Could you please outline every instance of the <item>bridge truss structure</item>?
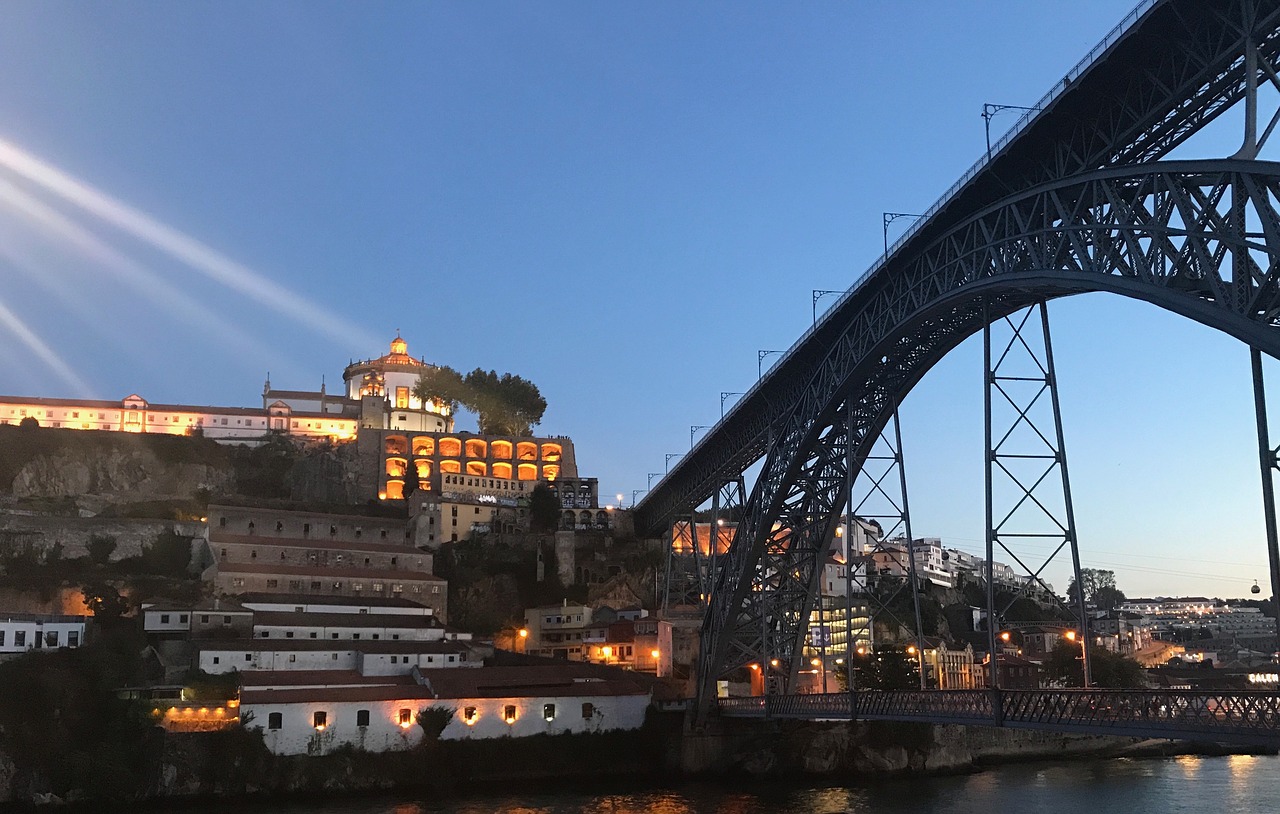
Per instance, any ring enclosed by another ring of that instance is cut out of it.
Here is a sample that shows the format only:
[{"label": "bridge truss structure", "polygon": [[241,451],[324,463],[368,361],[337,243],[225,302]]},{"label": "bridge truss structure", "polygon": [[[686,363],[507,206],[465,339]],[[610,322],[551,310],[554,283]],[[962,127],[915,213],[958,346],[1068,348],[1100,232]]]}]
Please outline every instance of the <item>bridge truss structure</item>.
[{"label": "bridge truss structure", "polygon": [[[1272,479],[1279,451],[1270,447],[1260,355],[1280,357],[1280,165],[1256,159],[1280,118],[1262,114],[1258,86],[1280,87],[1280,0],[1144,0],[873,264],[635,507],[636,531],[658,537],[750,470],[759,472],[738,514],[732,545],[697,575],[704,614],[698,680],[700,709],[711,709],[716,681],[751,664],[779,663],[778,694],[793,692],[819,580],[837,528],[855,507],[852,485],[874,461],[873,447],[895,421],[897,406],[929,369],[967,337],[982,332],[986,357],[987,605],[992,654],[999,615],[990,569],[994,555],[1023,534],[1048,534],[1055,554],[1070,557],[1078,579],[1080,566],[1045,304],[1051,299],[1087,292],[1108,292],[1140,299],[1227,333],[1249,346],[1253,354],[1273,596],[1280,596],[1280,570]],[[1228,110],[1243,110],[1242,147],[1230,157],[1190,161],[1164,161],[1168,153]],[[1006,375],[1007,351],[1017,351],[1030,366]],[[1020,519],[1029,510],[1039,511],[1037,531],[1025,531]],[[1031,580],[1039,580],[1045,566],[1020,561]],[[1084,633],[1083,596],[1072,597]],[[1018,437],[1033,451],[1008,447]],[[907,517],[904,475],[901,514]],[[999,685],[994,658],[990,685]],[[1006,407],[1007,426],[994,414]]]}]

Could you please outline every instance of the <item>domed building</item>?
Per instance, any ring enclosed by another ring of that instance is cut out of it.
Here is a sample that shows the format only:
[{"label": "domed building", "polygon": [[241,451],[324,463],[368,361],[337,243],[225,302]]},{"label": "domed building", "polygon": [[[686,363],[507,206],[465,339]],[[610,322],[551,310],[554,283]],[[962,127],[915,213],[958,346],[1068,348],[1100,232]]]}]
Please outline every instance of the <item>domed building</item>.
[{"label": "domed building", "polygon": [[360,403],[360,427],[372,429],[388,429],[419,432],[453,432],[454,420],[449,408],[437,402],[420,400],[413,391],[421,374],[435,367],[422,360],[410,356],[404,339],[397,333],[387,354],[379,358],[353,362],[346,367],[343,375],[349,400]]}]

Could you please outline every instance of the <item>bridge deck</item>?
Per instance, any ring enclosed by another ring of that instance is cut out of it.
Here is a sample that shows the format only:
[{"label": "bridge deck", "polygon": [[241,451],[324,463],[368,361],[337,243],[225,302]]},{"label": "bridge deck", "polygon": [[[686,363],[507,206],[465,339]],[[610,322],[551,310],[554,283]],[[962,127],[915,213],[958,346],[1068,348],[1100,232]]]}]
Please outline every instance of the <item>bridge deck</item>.
[{"label": "bridge deck", "polygon": [[854,693],[798,695],[719,699],[720,715],[740,718],[822,720],[882,720],[991,726],[1114,735],[1280,746],[1280,693],[1263,691],[1226,693],[1175,691],[1106,690],[1035,690],[967,691],[938,690],[909,692],[862,691]]}]

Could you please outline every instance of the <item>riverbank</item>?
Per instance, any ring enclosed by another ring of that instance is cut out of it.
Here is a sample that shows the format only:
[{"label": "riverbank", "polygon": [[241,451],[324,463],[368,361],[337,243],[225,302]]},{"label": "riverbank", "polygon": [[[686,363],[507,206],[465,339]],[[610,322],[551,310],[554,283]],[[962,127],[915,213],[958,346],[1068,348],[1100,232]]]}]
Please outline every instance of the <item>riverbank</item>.
[{"label": "riverbank", "polygon": [[437,801],[495,790],[536,789],[613,782],[641,788],[702,780],[716,781],[865,783],[905,776],[944,776],[1015,763],[1181,754],[1226,754],[1238,751],[1211,745],[978,727],[878,722],[753,722],[728,720],[699,733],[686,733],[682,716],[656,714],[638,731],[467,741],[431,741],[406,751],[375,754],[344,748],[324,756],[277,756],[269,753],[256,733],[239,730],[211,733],[169,734],[146,746],[140,777],[122,777],[108,788],[49,788],[46,772],[26,759],[0,759],[0,804],[148,801],[158,805],[255,800],[299,800],[375,794],[416,795]]}]

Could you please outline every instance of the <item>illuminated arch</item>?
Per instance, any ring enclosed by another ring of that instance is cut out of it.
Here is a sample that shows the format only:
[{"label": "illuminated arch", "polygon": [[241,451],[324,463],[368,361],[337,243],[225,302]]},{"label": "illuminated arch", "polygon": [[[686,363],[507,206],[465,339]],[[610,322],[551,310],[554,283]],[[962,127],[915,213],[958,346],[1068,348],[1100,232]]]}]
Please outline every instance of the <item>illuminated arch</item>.
[{"label": "illuminated arch", "polygon": [[542,476],[544,480],[553,481],[557,479],[559,475],[560,467],[557,465],[549,465],[551,464],[542,466]]},{"label": "illuminated arch", "polygon": [[461,466],[459,462],[455,460],[444,460],[439,462],[440,473],[446,473],[457,474],[461,473]]},{"label": "illuminated arch", "polygon": [[537,465],[522,463],[518,465],[518,479],[522,481],[533,481],[537,480]]},{"label": "illuminated arch", "polygon": [[412,445],[412,451],[414,456],[432,456],[435,452],[435,441],[432,437],[426,436],[418,436],[413,438]]},{"label": "illuminated arch", "polygon": [[466,464],[466,472],[468,475],[481,476],[488,476],[487,467],[485,463],[481,461],[468,461]]},{"label": "illuminated arch", "polygon": [[512,442],[505,440],[495,440],[490,445],[493,459],[510,460],[513,454],[513,446]]},{"label": "illuminated arch", "polygon": [[488,446],[484,440],[471,438],[466,440],[465,444],[466,454],[466,458],[487,458]]},{"label": "illuminated arch", "polygon": [[494,477],[510,480],[512,477],[512,464],[499,462],[493,464],[492,469]]},{"label": "illuminated arch", "polygon": [[431,477],[432,464],[430,460],[422,459],[417,459],[414,463],[417,470],[420,482],[424,482]]},{"label": "illuminated arch", "polygon": [[542,460],[549,462],[560,462],[563,450],[561,444],[548,442],[541,445],[541,454]]},{"label": "illuminated arch", "polygon": [[403,456],[409,454],[409,445],[406,437],[399,435],[386,436],[384,444],[384,450],[387,455],[394,455]]},{"label": "illuminated arch", "polygon": [[401,478],[405,476],[407,469],[407,461],[403,458],[386,458],[385,473],[388,477]]},{"label": "illuminated arch", "polygon": [[462,456],[462,446],[461,441],[457,438],[449,437],[439,439],[439,454],[443,456],[456,458]]},{"label": "illuminated arch", "polygon": [[385,495],[387,500],[399,500],[403,499],[403,481],[391,480],[386,483]]},{"label": "illuminated arch", "polygon": [[537,445],[532,442],[519,442],[517,445],[517,458],[522,461],[533,461],[537,459],[538,449]]}]

